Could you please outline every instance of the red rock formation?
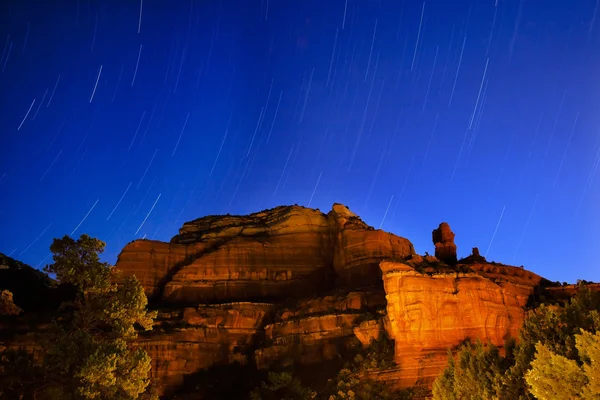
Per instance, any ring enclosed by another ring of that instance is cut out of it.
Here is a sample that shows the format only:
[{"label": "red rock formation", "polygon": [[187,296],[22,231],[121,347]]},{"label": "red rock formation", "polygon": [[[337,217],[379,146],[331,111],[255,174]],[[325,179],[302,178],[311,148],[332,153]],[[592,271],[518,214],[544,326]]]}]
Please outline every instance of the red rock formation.
[{"label": "red rock formation", "polygon": [[387,321],[387,317],[383,319],[373,320],[369,320],[362,322],[354,328],[354,334],[364,347],[368,347],[372,342],[380,339],[382,335],[385,331],[385,321]]},{"label": "red rock formation", "polygon": [[244,351],[257,340],[256,336],[262,334],[265,318],[273,309],[272,304],[258,303],[231,303],[226,304],[189,307],[182,310],[160,312],[153,330],[143,334],[138,341],[140,347],[144,348],[152,359],[152,375],[163,393],[167,393],[181,385],[185,376],[216,364],[230,363],[236,361],[243,364],[248,361]]},{"label": "red rock formation", "polygon": [[143,240],[136,240],[126,245],[118,256],[117,267],[125,270],[127,275],[135,275],[144,287],[147,296],[151,298],[157,294],[164,285],[162,282],[173,266],[180,264],[191,257],[198,250],[195,247],[157,241]]},{"label": "red rock formation", "polygon": [[267,368],[274,365],[287,366],[295,362],[302,364],[309,364],[338,357],[356,344],[358,340],[363,343],[370,342],[369,337],[376,328],[362,323],[372,321],[377,325],[378,310],[383,311],[385,307],[385,296],[383,292],[352,292],[318,298],[302,303],[294,310],[284,309],[274,322],[265,326],[265,344],[255,352],[255,360],[259,368]]},{"label": "red rock formation", "polygon": [[[279,310],[273,320],[262,326],[265,341],[253,354],[258,367],[289,364],[293,362],[308,364],[333,358],[358,341],[366,345],[384,330],[395,340],[397,369],[381,374],[399,388],[432,379],[445,366],[447,348],[457,345],[466,338],[479,339],[502,345],[505,337],[516,335],[523,319],[523,306],[541,278],[522,269],[478,262],[483,260],[475,251],[468,266],[449,269],[446,264],[457,264],[453,232],[447,223],[442,223],[432,234],[437,256],[419,257],[408,240],[370,227],[343,205],[335,204],[328,214],[298,206],[277,208],[246,216],[207,217],[186,223],[170,244],[140,240],[129,244],[120,255],[117,267],[126,273],[138,275],[149,294],[167,301],[193,303],[263,298],[278,301],[295,296],[314,296],[294,309]],[[232,346],[242,346],[256,334],[258,323],[241,338],[227,333],[213,337],[198,328],[188,328],[181,338],[192,351],[178,350],[176,335],[164,340],[152,333],[149,343],[165,343],[165,349],[156,344],[153,355],[158,359],[155,374],[170,386],[180,376],[213,363],[230,359]],[[382,280],[386,292],[319,297],[316,289],[334,285],[355,288]],[[371,313],[365,320],[363,311],[384,306],[384,293],[387,299],[387,317]],[[195,314],[186,309],[181,318],[196,322]],[[194,354],[203,354],[196,362],[189,358]],[[472,272],[466,274],[456,274],[465,268]],[[171,364],[165,366],[162,360],[171,359]],[[407,261],[395,264],[384,260]],[[235,328],[233,323],[221,332]],[[266,321],[264,313],[259,320]]]},{"label": "red rock formation", "polygon": [[[384,259],[401,260],[414,254],[414,248],[408,240],[370,227],[343,205],[336,203],[328,214],[298,206],[280,207],[245,216],[209,216],[185,223],[170,243],[140,240],[128,244],[119,255],[116,267],[126,275],[135,275],[141,282],[148,296],[173,305],[255,300],[279,301],[292,297],[314,296],[317,292],[334,286],[357,287],[379,284],[380,292],[367,295],[358,293],[336,296],[316,297],[294,310],[283,311],[274,321],[262,327],[267,345],[255,352],[255,360],[259,366],[286,365],[293,359],[302,363],[310,363],[336,356],[344,348],[357,342],[357,336],[366,341],[374,326],[366,326],[355,335],[354,328],[360,325],[361,310],[385,307],[379,263]],[[220,328],[221,335],[211,336],[204,328],[186,327],[185,331],[151,334],[142,343],[156,359],[153,374],[167,387],[172,387],[186,373],[194,372],[213,363],[226,361],[227,348],[240,345],[238,336],[231,338],[230,331],[239,329],[226,324]],[[195,321],[187,308],[180,318]],[[252,338],[254,334],[246,331],[243,341]],[[258,321],[266,318],[262,313]]]},{"label": "red rock formation", "polygon": [[381,266],[387,299],[387,313],[390,323],[388,332],[395,341],[395,361],[401,367],[395,377],[397,387],[408,387],[418,383],[430,383],[446,365],[447,349],[455,347],[466,339],[488,341],[502,347],[506,337],[516,337],[524,319],[524,305],[542,278],[534,274],[516,267],[489,265],[490,264],[470,266],[473,272],[463,273],[443,271],[429,275],[421,274],[408,265],[400,263],[382,262]]},{"label": "red rock formation", "polygon": [[447,222],[442,222],[437,229],[433,230],[432,235],[433,242],[435,246],[435,256],[442,261],[449,264],[455,264],[457,260],[457,253],[456,246],[454,243],[455,234],[451,230]]},{"label": "red rock formation", "polygon": [[312,292],[327,281],[327,266],[331,264],[327,227],[326,216],[315,210],[298,207],[279,207],[272,210],[241,217],[208,217],[186,223],[179,233],[169,244],[142,240],[133,242],[126,246],[119,257],[116,267],[128,274],[135,274],[141,281],[150,297],[158,297],[173,303],[195,303],[221,301],[242,301],[247,299],[298,296]]},{"label": "red rock formation", "polygon": [[472,254],[465,258],[460,260],[459,262],[464,264],[481,263],[487,263],[485,257],[481,256],[477,247],[472,248]]},{"label": "red rock formation", "polygon": [[380,282],[379,262],[385,259],[402,259],[414,253],[414,248],[408,240],[368,226],[344,206],[336,204],[329,214],[298,206],[280,207],[246,216],[210,216],[186,223],[169,244],[155,241],[139,240],[128,244],[120,254],[116,266],[127,275],[136,275],[144,286],[147,295],[174,303],[195,303],[221,301],[241,301],[251,299],[273,299],[307,295],[332,285],[331,278],[335,275],[342,284],[356,286]]},{"label": "red rock formation", "polygon": [[378,266],[380,261],[387,260],[401,260],[415,253],[412,243],[406,239],[380,230],[375,230],[364,222],[347,208],[340,204],[334,204],[333,208],[328,215],[330,230],[330,234],[333,238],[333,264],[336,274],[344,284],[353,287],[369,284],[381,281],[381,273]]}]

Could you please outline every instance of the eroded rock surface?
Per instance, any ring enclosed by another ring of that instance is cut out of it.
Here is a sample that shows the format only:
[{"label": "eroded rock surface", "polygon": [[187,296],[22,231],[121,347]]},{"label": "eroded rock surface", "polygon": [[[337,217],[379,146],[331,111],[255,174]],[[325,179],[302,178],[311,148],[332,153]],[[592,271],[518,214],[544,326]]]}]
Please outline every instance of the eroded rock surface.
[{"label": "eroded rock surface", "polygon": [[524,305],[542,278],[531,272],[515,267],[486,264],[469,265],[470,272],[460,273],[442,269],[423,274],[405,263],[381,262],[387,302],[387,315],[389,319],[390,335],[395,341],[395,361],[400,367],[396,383],[397,387],[407,387],[419,383],[430,383],[446,365],[447,349],[455,347],[466,339],[479,340],[501,346],[508,337],[516,338],[524,318]]},{"label": "eroded rock surface", "polygon": [[264,303],[231,303],[227,304],[188,307],[181,310],[168,310],[160,312],[152,330],[140,336],[137,344],[146,350],[152,359],[152,375],[163,393],[171,392],[181,385],[185,376],[216,364],[225,364],[238,361],[243,364],[248,362],[247,350],[263,333],[264,320],[273,309],[273,305]]},{"label": "eroded rock surface", "polygon": [[378,319],[385,310],[386,299],[383,291],[373,291],[369,292],[353,292],[327,296],[300,303],[295,310],[283,309],[276,317],[274,322],[265,326],[265,340],[260,349],[256,350],[255,355],[256,364],[260,368],[267,368],[273,366],[288,366],[296,362],[303,364],[309,364],[338,357],[346,352],[358,342],[370,342],[369,335],[374,335],[375,326],[368,326],[365,322],[372,322],[379,325]]},{"label": "eroded rock surface", "polygon": [[168,243],[144,240],[137,240],[127,245],[120,254],[116,266],[127,275],[136,275],[143,285],[148,296],[172,303],[198,303],[253,300],[269,300],[305,296],[333,286],[335,282],[348,286],[368,285],[380,281],[379,262],[386,259],[402,259],[414,253],[414,248],[407,239],[370,227],[343,205],[336,204],[327,215],[316,210],[298,206],[279,207],[246,216],[209,216],[185,223],[179,234]]}]

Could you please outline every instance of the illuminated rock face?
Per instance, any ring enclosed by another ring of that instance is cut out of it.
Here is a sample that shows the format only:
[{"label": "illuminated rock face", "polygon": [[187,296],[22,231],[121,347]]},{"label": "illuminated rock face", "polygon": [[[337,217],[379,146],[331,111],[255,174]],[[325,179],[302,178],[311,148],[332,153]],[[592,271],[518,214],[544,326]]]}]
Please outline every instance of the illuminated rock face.
[{"label": "illuminated rock face", "polygon": [[414,248],[408,240],[368,226],[344,206],[336,204],[329,214],[299,206],[279,207],[246,216],[210,216],[186,223],[169,243],[144,240],[135,241],[127,245],[120,254],[116,266],[127,275],[135,275],[141,282],[148,296],[169,302],[194,304],[212,302],[282,299],[288,297],[302,297],[333,286],[335,282],[349,287],[381,282],[378,262],[388,259],[403,259],[414,253]]},{"label": "illuminated rock face", "polygon": [[388,332],[395,341],[395,360],[399,367],[397,372],[381,379],[394,380],[398,387],[407,387],[419,383],[430,383],[447,364],[447,349],[453,348],[467,339],[503,346],[505,338],[516,337],[524,319],[524,306],[541,278],[531,272],[515,267],[480,264],[470,265],[471,272],[463,273],[434,272],[430,275],[420,273],[410,266],[402,263],[382,262],[381,266],[387,301]]},{"label": "illuminated rock face", "polygon": [[254,361],[259,368],[288,366],[295,362],[303,364],[312,364],[336,358],[361,342],[370,342],[369,335],[376,337],[383,328],[381,323],[371,318],[381,318],[380,314],[385,311],[385,296],[382,290],[344,293],[314,298],[301,302],[290,308],[275,304],[242,302],[200,306],[160,311],[152,332],[142,333],[137,344],[146,350],[152,359],[152,375],[162,394],[169,394],[182,384],[186,376],[214,365],[236,362],[243,364]]},{"label": "illuminated rock face", "polygon": [[[156,358],[154,373],[166,387],[172,387],[186,374],[216,363],[234,361],[249,362],[239,350],[260,337],[260,345],[253,353],[254,362],[261,368],[298,362],[308,364],[333,358],[358,342],[366,345],[385,330],[395,341],[395,357],[399,367],[376,376],[399,388],[431,382],[446,364],[448,350],[468,338],[501,345],[508,336],[516,336],[524,317],[523,307],[541,278],[523,269],[489,264],[477,254],[465,260],[470,272],[458,274],[448,266],[457,264],[454,234],[447,223],[442,223],[432,234],[436,257],[415,255],[412,244],[408,240],[370,227],[343,205],[336,203],[328,214],[299,206],[279,207],[246,216],[210,216],[186,223],[169,244],[144,240],[131,243],[123,249],[116,267],[128,274],[135,274],[144,286],[148,295],[173,304],[194,304],[237,301],[267,301],[273,304],[234,317],[230,308],[225,315],[216,308],[202,308],[202,313],[217,313],[209,318],[225,321],[215,326],[189,326],[185,332],[152,334],[142,342]],[[332,287],[345,288],[347,296],[323,296],[318,292]],[[296,310],[282,308],[281,302],[291,297],[304,299]],[[357,288],[378,283],[380,292],[350,292]],[[373,313],[365,321],[364,310],[386,310],[387,317]],[[198,317],[187,307],[181,317],[194,322]],[[424,266],[429,269],[429,274],[418,273]]]}]

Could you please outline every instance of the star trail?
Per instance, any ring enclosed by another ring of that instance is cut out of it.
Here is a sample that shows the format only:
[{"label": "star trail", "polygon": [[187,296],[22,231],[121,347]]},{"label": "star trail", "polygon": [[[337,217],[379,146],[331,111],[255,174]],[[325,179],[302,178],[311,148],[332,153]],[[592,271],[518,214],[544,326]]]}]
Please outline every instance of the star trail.
[{"label": "star trail", "polygon": [[600,214],[600,109],[600,31],[597,0],[532,2],[523,0],[447,1],[356,0],[306,1],[233,0],[229,1],[18,1],[12,0],[0,5],[0,149],[0,251],[41,269],[47,260],[51,238],[86,233],[108,242],[104,259],[114,263],[121,248],[134,239],[170,240],[185,221],[212,214],[244,214],[284,204],[296,204],[329,210],[334,202],[344,203],[371,225],[410,239],[419,253],[432,252],[431,230],[446,220],[456,234],[459,257],[467,256],[475,245],[483,249],[490,260],[523,266],[554,281],[600,280],[595,262]]}]

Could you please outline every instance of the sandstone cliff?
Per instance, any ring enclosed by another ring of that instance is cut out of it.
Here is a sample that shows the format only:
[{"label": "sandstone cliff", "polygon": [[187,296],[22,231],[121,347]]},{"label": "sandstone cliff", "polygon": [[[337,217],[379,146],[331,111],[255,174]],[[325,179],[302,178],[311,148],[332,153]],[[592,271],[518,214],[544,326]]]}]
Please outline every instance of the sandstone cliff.
[{"label": "sandstone cliff", "polygon": [[332,287],[334,279],[344,286],[360,286],[380,281],[379,262],[386,259],[402,259],[414,254],[414,248],[408,240],[370,227],[343,205],[335,205],[330,213],[324,214],[317,210],[297,206],[279,207],[246,216],[210,216],[186,223],[169,243],[145,240],[137,240],[127,245],[120,254],[116,266],[126,274],[137,275],[150,299],[173,303],[196,303],[257,300],[275,300],[290,297],[302,297]]},{"label": "sandstone cliff", "polygon": [[[153,331],[141,334],[138,345],[147,350],[153,361],[152,373],[163,393],[173,392],[186,377],[208,367],[235,362],[264,369],[295,364],[313,365],[338,359],[358,346],[365,346],[385,332],[395,343],[395,367],[384,371],[372,371],[371,376],[399,388],[430,383],[446,363],[446,351],[467,339],[480,340],[502,346],[506,337],[515,337],[524,317],[524,309],[532,293],[539,293],[543,279],[525,269],[487,262],[475,248],[472,256],[457,261],[454,234],[447,223],[442,224],[432,234],[437,257],[417,255],[407,239],[370,227],[343,205],[335,204],[329,213],[298,206],[284,206],[244,216],[209,216],[185,223],[170,243],[138,239],[124,247],[115,266],[126,275],[135,275],[142,283],[153,307],[160,310]],[[21,329],[0,338],[4,345],[14,346],[23,343],[32,348],[31,336]]]},{"label": "sandstone cliff", "polygon": [[508,337],[516,338],[525,316],[524,309],[529,297],[541,280],[539,276],[516,267],[481,264],[469,265],[465,272],[456,272],[438,268],[421,273],[405,263],[381,262],[387,302],[387,313],[389,320],[389,333],[395,342],[395,361],[400,366],[399,373],[386,379],[395,381],[396,386],[407,387],[419,383],[429,383],[437,376],[447,362],[447,350],[455,347],[466,339],[479,340],[501,346]]},{"label": "sandstone cliff", "polygon": [[[246,306],[256,309],[252,326],[241,329],[237,318],[230,319],[219,317],[219,306],[203,307],[206,318],[221,319],[220,334],[215,333],[216,327],[187,325],[176,333],[153,333],[143,342],[156,358],[155,375],[166,382],[175,382],[174,378],[214,363],[232,361],[255,362],[259,369],[298,363],[308,364],[336,358],[358,342],[367,343],[384,331],[395,340],[397,368],[377,375],[399,388],[431,381],[445,364],[447,350],[468,338],[489,341],[500,346],[508,336],[516,336],[524,315],[524,307],[541,277],[519,268],[489,264],[475,250],[473,255],[457,264],[455,236],[447,223],[440,224],[432,236],[437,257],[418,257],[408,240],[369,226],[343,205],[336,204],[328,214],[299,206],[279,207],[246,216],[209,216],[185,223],[170,243],[143,240],[132,242],[123,249],[116,266],[127,274],[135,274],[142,282],[150,298],[172,306],[249,300],[268,302]],[[338,295],[326,295],[330,290],[338,290]],[[244,351],[254,346],[252,355]],[[159,329],[167,322],[160,320]]]}]

